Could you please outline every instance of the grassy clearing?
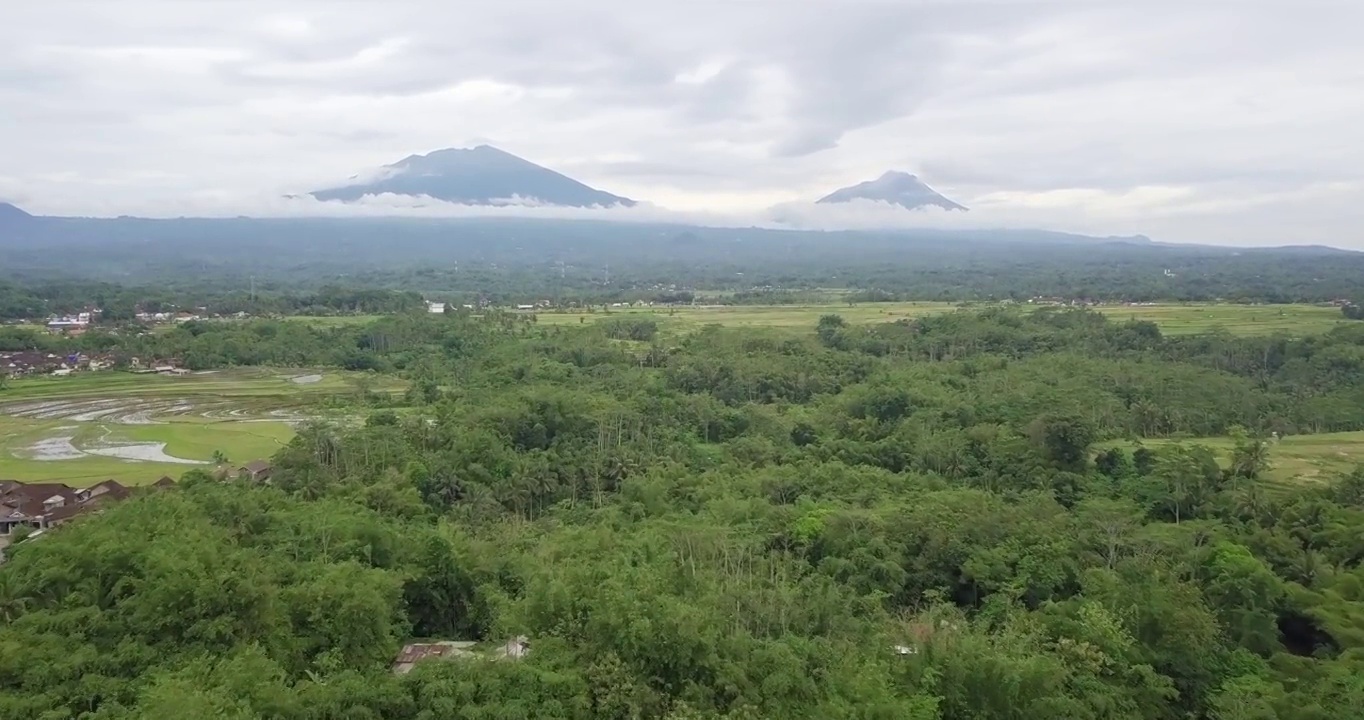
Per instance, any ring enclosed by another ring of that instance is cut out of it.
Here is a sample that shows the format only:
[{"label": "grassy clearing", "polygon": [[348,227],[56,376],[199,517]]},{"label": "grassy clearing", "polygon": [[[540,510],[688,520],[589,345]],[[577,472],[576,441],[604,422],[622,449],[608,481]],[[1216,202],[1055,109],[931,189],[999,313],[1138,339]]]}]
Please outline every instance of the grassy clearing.
[{"label": "grassy clearing", "polygon": [[[1287,436],[1272,445],[1270,452],[1270,467],[1264,478],[1268,487],[1285,493],[1306,486],[1325,484],[1340,474],[1348,473],[1364,461],[1364,432],[1345,432]],[[1155,449],[1172,443],[1201,444],[1217,452],[1224,462],[1229,462],[1234,440],[1227,437],[1208,438],[1145,440],[1140,444]],[[1137,442],[1109,443],[1135,449]]]},{"label": "grassy clearing", "polygon": [[293,423],[327,412],[319,401],[355,392],[362,376],[375,392],[400,389],[397,379],[331,371],[279,370],[252,368],[176,377],[109,372],[79,374],[64,378],[43,377],[19,379],[0,395],[0,477],[31,481],[63,481],[78,486],[112,478],[131,485],[152,482],[164,475],[178,477],[186,470],[207,465],[219,451],[235,464],[270,456],[294,435]]},{"label": "grassy clearing", "polygon": [[384,316],[378,315],[347,315],[345,316],[284,316],[284,320],[303,323],[322,328],[347,326],[370,323]]},{"label": "grassy clearing", "polygon": [[[879,323],[955,311],[963,305],[940,302],[910,302],[779,306],[711,306],[664,308],[626,308],[594,313],[566,312],[537,312],[537,321],[546,324],[577,325],[614,318],[647,316],[657,319],[666,329],[680,331],[708,324],[743,327],[813,328],[821,315],[838,314],[851,324]],[[1279,333],[1302,335],[1323,333],[1343,321],[1337,308],[1305,305],[1162,304],[1147,306],[1103,306],[1095,309],[1117,320],[1137,319],[1156,322],[1167,334],[1198,334],[1221,330],[1238,335],[1265,335]],[[978,304],[965,307],[980,309],[989,305]]]}]

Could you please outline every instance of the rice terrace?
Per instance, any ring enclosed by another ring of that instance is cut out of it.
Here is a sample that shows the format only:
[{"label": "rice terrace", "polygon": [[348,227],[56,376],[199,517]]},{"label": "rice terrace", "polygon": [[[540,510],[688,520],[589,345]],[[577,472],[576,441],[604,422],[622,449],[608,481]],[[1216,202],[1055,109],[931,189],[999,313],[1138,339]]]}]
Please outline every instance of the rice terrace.
[{"label": "rice terrace", "polygon": [[40,377],[14,381],[0,399],[0,476],[26,481],[61,481],[80,486],[111,479],[130,485],[150,483],[165,475],[176,477],[189,469],[270,457],[294,435],[296,425],[309,419],[339,416],[337,397],[355,393],[362,374],[337,371],[277,370],[256,368],[201,372],[180,377],[106,372],[85,373],[68,377]]}]

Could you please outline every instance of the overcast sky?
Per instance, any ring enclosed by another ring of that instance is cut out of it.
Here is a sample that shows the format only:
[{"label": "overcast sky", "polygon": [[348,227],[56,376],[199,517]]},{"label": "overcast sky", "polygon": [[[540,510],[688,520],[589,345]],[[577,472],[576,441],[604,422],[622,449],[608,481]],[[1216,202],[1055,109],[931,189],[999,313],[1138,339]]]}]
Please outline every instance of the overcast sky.
[{"label": "overcast sky", "polygon": [[465,2],[461,0],[49,0],[6,3],[0,31],[0,197],[44,214],[147,215],[276,213],[279,194],[312,190],[414,153],[487,142],[600,188],[681,212],[754,219],[776,204],[802,203],[893,168],[913,172],[944,194],[972,208],[971,221],[1112,234],[1144,233],[1160,240],[1255,244],[1315,243],[1364,248],[1364,2],[988,2],[816,0]]}]

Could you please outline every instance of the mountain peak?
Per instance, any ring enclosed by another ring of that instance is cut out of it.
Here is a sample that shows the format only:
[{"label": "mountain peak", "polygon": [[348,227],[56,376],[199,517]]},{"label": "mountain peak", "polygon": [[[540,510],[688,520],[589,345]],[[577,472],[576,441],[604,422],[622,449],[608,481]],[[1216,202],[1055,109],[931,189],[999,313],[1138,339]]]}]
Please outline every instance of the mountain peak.
[{"label": "mountain peak", "polygon": [[32,215],[9,203],[0,202],[0,240],[7,240],[29,234],[36,226],[40,225]]},{"label": "mountain peak", "polygon": [[894,170],[889,170],[876,179],[840,189],[820,199],[816,203],[825,204],[845,203],[857,200],[866,200],[884,202],[910,209],[918,209],[932,206],[948,210],[956,210],[967,211],[966,207],[952,201],[935,191],[912,174]]},{"label": "mountain peak", "polygon": [[0,222],[14,222],[27,221],[33,219],[33,216],[23,210],[12,204],[0,201]]},{"label": "mountain peak", "polygon": [[590,207],[633,206],[633,200],[601,191],[488,144],[481,144],[471,148],[447,148],[409,157],[380,169],[376,179],[364,181],[355,176],[350,184],[310,193],[317,200],[351,202],[368,195],[390,194],[409,196],[424,196],[464,205],[506,205],[516,198],[557,206]]}]

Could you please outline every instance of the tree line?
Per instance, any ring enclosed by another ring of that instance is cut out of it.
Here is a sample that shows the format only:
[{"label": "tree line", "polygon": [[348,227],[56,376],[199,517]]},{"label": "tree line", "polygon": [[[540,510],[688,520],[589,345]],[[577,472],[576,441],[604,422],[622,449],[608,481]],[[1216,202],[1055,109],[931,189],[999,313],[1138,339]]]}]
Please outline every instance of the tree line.
[{"label": "tree line", "polygon": [[422,295],[409,291],[325,284],[302,290],[279,283],[263,283],[254,289],[251,281],[227,283],[196,279],[192,282],[170,279],[154,285],[131,286],[95,281],[71,280],[47,280],[27,282],[0,282],[0,320],[24,320],[40,322],[50,316],[69,314],[96,308],[102,310],[99,320],[105,324],[132,321],[138,312],[155,313],[196,312],[200,307],[218,315],[302,315],[319,316],[392,313],[410,311],[424,307]]}]

